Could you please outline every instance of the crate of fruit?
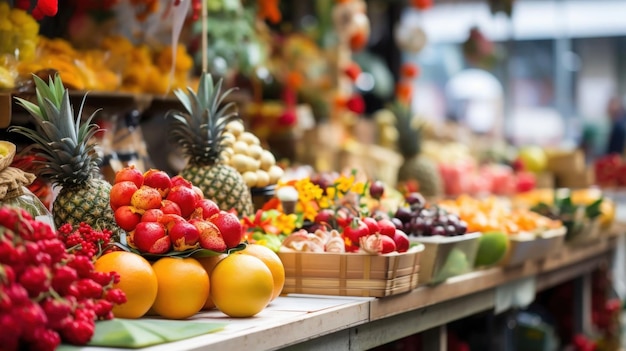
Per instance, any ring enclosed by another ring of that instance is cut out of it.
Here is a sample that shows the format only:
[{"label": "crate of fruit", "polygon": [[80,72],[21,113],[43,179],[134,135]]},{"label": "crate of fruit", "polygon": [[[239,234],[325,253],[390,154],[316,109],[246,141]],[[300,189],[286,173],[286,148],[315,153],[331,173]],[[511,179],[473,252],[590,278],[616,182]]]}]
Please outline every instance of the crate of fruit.
[{"label": "crate of fruit", "polygon": [[566,227],[557,228],[546,230],[537,234],[533,233],[521,233],[509,236],[509,249],[507,253],[500,263],[501,266],[507,267],[520,265],[530,261],[535,261],[547,258],[550,254],[555,252],[563,246],[565,239]]},{"label": "crate of fruit", "polygon": [[418,286],[420,264],[420,258],[424,250],[424,245],[415,245],[407,251],[402,253],[374,254],[363,252],[345,252],[341,253],[325,252],[305,252],[281,250],[278,254],[285,268],[286,278],[283,293],[293,293],[350,296],[379,297],[389,296],[413,290]]}]

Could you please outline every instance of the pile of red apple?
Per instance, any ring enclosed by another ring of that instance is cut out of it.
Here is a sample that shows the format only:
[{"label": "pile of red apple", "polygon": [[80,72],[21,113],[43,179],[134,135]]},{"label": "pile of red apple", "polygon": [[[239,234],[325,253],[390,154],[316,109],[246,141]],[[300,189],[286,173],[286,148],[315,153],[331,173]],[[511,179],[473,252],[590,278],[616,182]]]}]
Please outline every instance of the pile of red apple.
[{"label": "pile of red apple", "polygon": [[110,192],[110,204],[114,212],[116,223],[127,233],[126,240],[128,245],[142,253],[157,254],[164,254],[171,251],[185,251],[201,248],[219,252],[238,246],[243,238],[243,229],[239,220],[235,214],[220,209],[214,201],[204,198],[202,191],[187,180],[180,176],[171,177],[164,171],[151,169],[144,173],[130,165],[116,173],[115,180]]}]

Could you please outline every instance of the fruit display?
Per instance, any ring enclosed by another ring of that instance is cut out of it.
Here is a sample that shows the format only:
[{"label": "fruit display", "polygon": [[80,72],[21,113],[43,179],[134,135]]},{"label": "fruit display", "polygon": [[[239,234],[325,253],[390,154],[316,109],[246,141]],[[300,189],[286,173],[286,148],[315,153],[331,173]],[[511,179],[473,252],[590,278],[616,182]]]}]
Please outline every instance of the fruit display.
[{"label": "fruit display", "polygon": [[458,214],[448,212],[445,208],[434,206],[428,206],[424,197],[419,193],[410,193],[405,196],[406,205],[398,207],[394,215],[393,219],[395,225],[401,228],[410,235],[415,236],[453,236],[462,235],[468,232],[468,224],[459,218]]},{"label": "fruit display", "polygon": [[[3,206],[0,210],[0,301],[0,322],[1,328],[0,343],[5,350],[54,350],[63,342],[76,345],[86,345],[94,334],[96,320],[113,319],[113,307],[127,302],[124,292],[112,285],[121,279],[115,272],[95,270],[93,259],[94,251],[83,249],[91,244],[108,242],[111,233],[96,231],[84,223],[75,236],[66,230],[57,234],[48,224],[32,219],[29,214],[21,210]],[[75,250],[77,243],[82,244],[84,248]]]},{"label": "fruit display", "polygon": [[128,245],[140,253],[161,255],[172,251],[181,252],[194,250],[200,248],[217,252],[222,252],[236,247],[241,243],[243,232],[240,221],[235,214],[221,210],[215,202],[204,197],[203,193],[190,182],[179,176],[171,177],[163,171],[152,169],[142,173],[130,165],[116,173],[115,180],[110,193],[110,205],[114,213],[116,223],[127,232],[125,237]]},{"label": "fruit display", "polygon": [[53,184],[61,188],[53,203],[52,213],[57,228],[66,223],[74,225],[84,222],[95,228],[109,229],[118,235],[119,229],[115,222],[113,212],[109,204],[109,193],[112,185],[97,177],[99,173],[98,163],[99,159],[94,144],[89,141],[99,130],[97,125],[91,123],[93,113],[85,122],[81,122],[82,108],[75,114],[69,99],[69,92],[64,86],[59,76],[57,75],[47,83],[35,76],[37,104],[18,98],[18,102],[29,112],[37,126],[37,130],[22,126],[13,126],[9,130],[20,134],[32,140],[42,160],[36,162],[42,166],[38,170],[38,175],[49,178]]},{"label": "fruit display", "polygon": [[468,232],[487,232],[500,231],[510,235],[525,233],[540,233],[547,230],[561,228],[563,224],[561,221],[552,219],[531,211],[527,208],[512,208],[511,204],[505,200],[491,197],[483,199],[478,199],[467,196],[460,196],[453,200],[441,200],[438,205],[453,213],[458,214],[461,219],[467,223]]},{"label": "fruit display", "polygon": [[226,146],[223,150],[222,156],[225,162],[241,173],[244,180],[249,188],[261,188],[276,184],[284,174],[283,169],[276,164],[276,160],[272,152],[262,147],[259,138],[249,132],[245,131],[243,124],[240,120],[235,120],[228,123],[224,134],[224,143]]},{"label": "fruit display", "polygon": [[251,215],[254,210],[249,187],[240,173],[234,168],[223,161],[222,156],[226,138],[224,134],[229,123],[237,119],[237,115],[232,102],[222,105],[224,99],[232,90],[222,91],[222,80],[214,83],[211,74],[203,73],[200,80],[198,92],[188,89],[187,93],[178,89],[175,94],[186,110],[171,112],[167,116],[172,119],[173,130],[171,136],[188,158],[187,164],[180,173],[184,177],[200,188],[206,197],[214,200],[220,208],[235,210],[239,216]]}]

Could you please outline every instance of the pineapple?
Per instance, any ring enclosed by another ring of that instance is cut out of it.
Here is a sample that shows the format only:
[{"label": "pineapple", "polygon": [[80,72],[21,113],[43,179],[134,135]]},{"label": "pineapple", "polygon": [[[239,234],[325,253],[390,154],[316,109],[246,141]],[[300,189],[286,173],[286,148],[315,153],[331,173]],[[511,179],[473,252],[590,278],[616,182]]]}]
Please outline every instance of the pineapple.
[{"label": "pineapple", "polygon": [[180,89],[175,91],[177,97],[185,108],[185,112],[175,111],[168,113],[167,117],[173,118],[172,137],[189,159],[187,164],[179,174],[200,188],[206,197],[215,201],[221,209],[229,210],[234,208],[239,216],[247,216],[253,214],[254,209],[249,189],[240,173],[234,168],[223,163],[222,154],[225,127],[230,122],[238,118],[238,114],[235,110],[233,101],[223,105],[223,100],[233,89],[222,92],[222,80],[214,84],[212,77],[207,73],[202,73],[197,94],[189,87],[187,93]]},{"label": "pineapple", "polygon": [[23,126],[14,126],[9,129],[25,136],[35,142],[34,147],[42,159],[39,163],[38,175],[49,178],[55,186],[62,187],[53,204],[52,212],[57,228],[66,223],[76,226],[84,222],[97,229],[108,229],[117,235],[120,230],[115,221],[113,212],[109,204],[109,194],[111,186],[107,181],[98,178],[99,172],[98,164],[100,160],[95,150],[95,145],[88,142],[99,129],[97,125],[90,123],[95,113],[88,118],[85,123],[81,123],[82,105],[75,118],[68,91],[65,89],[59,76],[55,75],[48,84],[37,76],[33,76],[36,87],[37,104],[18,98],[18,103],[33,116],[37,131]]},{"label": "pineapple", "polygon": [[422,133],[424,125],[415,126],[413,120],[409,106],[396,103],[392,108],[397,118],[398,140],[399,148],[404,158],[404,162],[399,169],[397,179],[399,184],[403,182],[414,180],[419,183],[419,189],[420,193],[427,197],[437,197],[442,195],[443,186],[440,174],[437,166],[435,162],[421,154]]}]

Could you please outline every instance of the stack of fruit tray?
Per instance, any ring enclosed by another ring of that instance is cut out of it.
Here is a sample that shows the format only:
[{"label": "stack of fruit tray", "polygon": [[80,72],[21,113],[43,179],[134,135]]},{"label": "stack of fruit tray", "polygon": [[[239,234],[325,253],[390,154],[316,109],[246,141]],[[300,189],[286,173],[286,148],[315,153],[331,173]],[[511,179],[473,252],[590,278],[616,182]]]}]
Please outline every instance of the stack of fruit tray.
[{"label": "stack of fruit tray", "polygon": [[530,233],[522,233],[509,236],[509,249],[507,254],[500,263],[501,266],[508,267],[520,265],[526,262],[540,260],[546,258],[551,254],[557,251],[563,246],[565,238],[566,230],[565,226],[559,228],[546,230],[538,234]]},{"label": "stack of fruit tray", "polygon": [[278,253],[285,267],[286,278],[283,293],[376,297],[390,296],[410,291],[418,287],[418,275],[420,267],[420,258],[424,249],[424,245],[414,245],[406,252],[374,255],[365,253],[336,253],[324,252],[320,253],[298,252],[282,252]]}]

